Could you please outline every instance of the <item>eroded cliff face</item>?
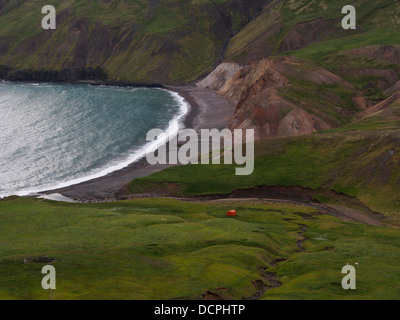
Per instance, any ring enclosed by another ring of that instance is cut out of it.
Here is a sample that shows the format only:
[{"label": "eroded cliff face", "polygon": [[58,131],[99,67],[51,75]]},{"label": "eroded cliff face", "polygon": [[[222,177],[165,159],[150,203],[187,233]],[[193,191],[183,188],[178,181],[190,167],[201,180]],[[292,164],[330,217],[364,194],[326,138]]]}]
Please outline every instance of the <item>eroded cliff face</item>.
[{"label": "eroded cliff face", "polygon": [[[371,0],[362,16],[357,17],[357,30],[343,30],[340,22],[343,17],[340,13],[344,3],[339,1],[304,2],[299,0],[286,1],[274,0],[263,12],[231,39],[225,54],[226,61],[237,63],[245,66],[220,89],[220,93],[230,98],[237,108],[235,115],[229,125],[233,128],[254,128],[259,139],[275,136],[308,134],[320,130],[345,126],[354,120],[386,108],[397,100],[400,87],[400,47],[398,42],[393,40],[393,33],[399,26],[397,3],[389,1],[378,6]],[[280,55],[290,55],[298,58],[275,58]]]},{"label": "eroded cliff face", "polygon": [[350,122],[357,113],[365,109],[366,102],[357,88],[350,83],[320,66],[292,57],[285,56],[262,60],[247,66],[235,66],[235,69],[240,69],[232,76],[227,76],[228,72],[221,72],[227,69],[231,71],[234,64],[225,64],[220,66],[198,85],[206,85],[211,88],[220,88],[219,93],[232,101],[236,108],[236,112],[229,125],[230,129],[255,129],[256,139],[263,139],[273,136],[281,136],[304,135],[323,130],[338,127],[344,122]]},{"label": "eroded cliff face", "polygon": [[112,82],[144,84],[181,84],[193,81],[213,70],[216,64],[223,60],[224,50],[232,36],[251,20],[258,16],[269,0],[230,0],[214,2],[205,1],[159,0],[116,1],[96,0],[89,1],[73,0],[69,1],[55,0],[51,3],[57,10],[57,30],[43,30],[40,23],[43,16],[41,12],[43,5],[40,1],[18,1],[0,0],[0,77],[10,80],[38,80],[47,81],[106,80]]},{"label": "eroded cliff face", "polygon": [[222,88],[228,80],[230,80],[238,71],[242,69],[242,66],[237,63],[222,63],[204,79],[198,82],[197,85],[198,87],[206,89],[218,90]]}]

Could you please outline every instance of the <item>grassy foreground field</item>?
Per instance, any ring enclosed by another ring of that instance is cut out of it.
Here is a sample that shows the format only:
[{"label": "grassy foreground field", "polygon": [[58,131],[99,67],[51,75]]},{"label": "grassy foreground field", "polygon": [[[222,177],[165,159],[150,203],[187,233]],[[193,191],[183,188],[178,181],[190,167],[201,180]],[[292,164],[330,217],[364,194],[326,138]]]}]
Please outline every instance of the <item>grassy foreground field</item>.
[{"label": "grassy foreground field", "polygon": [[[398,298],[400,293],[400,268],[398,261],[400,250],[400,231],[396,228],[383,228],[341,221],[333,217],[319,215],[316,209],[293,205],[262,202],[214,202],[196,203],[159,199],[138,200],[101,204],[70,204],[20,198],[0,200],[0,299],[198,299],[209,290],[223,298],[239,299],[259,296],[263,299],[381,299]],[[44,264],[37,263],[23,264],[24,259],[30,257],[36,259],[40,256],[55,257],[53,264],[57,271],[57,289],[51,294],[41,288],[41,269]],[[341,288],[342,268],[348,263],[357,266],[357,291],[346,291]],[[226,210],[237,208],[239,215],[235,218],[226,218]],[[259,269],[268,269],[269,277],[263,277]],[[265,290],[270,286],[280,282],[281,286]]]}]

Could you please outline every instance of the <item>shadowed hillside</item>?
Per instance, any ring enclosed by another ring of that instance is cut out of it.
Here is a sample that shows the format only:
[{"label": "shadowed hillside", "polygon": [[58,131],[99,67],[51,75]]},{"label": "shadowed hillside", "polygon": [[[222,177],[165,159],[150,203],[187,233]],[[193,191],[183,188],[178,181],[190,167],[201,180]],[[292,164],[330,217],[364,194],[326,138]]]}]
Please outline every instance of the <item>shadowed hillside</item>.
[{"label": "shadowed hillside", "polygon": [[268,1],[264,0],[221,0],[217,1],[133,0],[126,1],[118,0],[108,1],[104,0],[88,1],[84,0],[52,1],[57,11],[57,29],[50,31],[41,29],[41,9],[44,4],[40,1],[19,1],[0,1],[0,66],[0,74],[12,80],[70,80],[93,79],[147,83],[180,83],[193,80],[212,69],[216,62],[220,61],[230,38],[257,15]]},{"label": "shadowed hillside", "polygon": [[335,73],[358,85],[372,101],[381,98],[383,93],[398,82],[398,70],[387,71],[399,62],[394,47],[385,47],[385,53],[368,49],[358,50],[371,45],[399,45],[398,37],[392,37],[393,33],[399,30],[398,4],[390,0],[356,1],[358,27],[356,31],[344,31],[341,27],[341,8],[348,3],[344,1],[315,1],[307,2],[292,0],[281,1],[261,0],[176,1],[170,0],[98,0],[94,1],[74,0],[51,2],[57,8],[57,31],[45,31],[41,29],[41,1],[1,0],[0,5],[0,76],[14,80],[71,80],[90,79],[144,83],[179,84],[195,80],[211,71],[220,61],[233,61],[246,65],[277,54],[284,53],[323,64]]}]

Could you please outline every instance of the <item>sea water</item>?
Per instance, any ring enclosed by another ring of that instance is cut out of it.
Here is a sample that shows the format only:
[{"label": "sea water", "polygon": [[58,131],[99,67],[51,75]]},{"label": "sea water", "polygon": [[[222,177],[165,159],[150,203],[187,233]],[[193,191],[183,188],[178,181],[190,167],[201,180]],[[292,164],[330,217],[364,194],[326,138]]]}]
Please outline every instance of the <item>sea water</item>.
[{"label": "sea water", "polygon": [[146,142],[147,131],[155,128],[164,129],[172,135],[177,133],[188,110],[188,106],[182,97],[173,92],[155,88],[127,88],[104,86],[93,86],[86,84],[49,84],[0,82],[0,197],[12,195],[24,195],[71,185],[102,176],[122,168],[151,152],[169,139],[166,135],[156,141]]}]

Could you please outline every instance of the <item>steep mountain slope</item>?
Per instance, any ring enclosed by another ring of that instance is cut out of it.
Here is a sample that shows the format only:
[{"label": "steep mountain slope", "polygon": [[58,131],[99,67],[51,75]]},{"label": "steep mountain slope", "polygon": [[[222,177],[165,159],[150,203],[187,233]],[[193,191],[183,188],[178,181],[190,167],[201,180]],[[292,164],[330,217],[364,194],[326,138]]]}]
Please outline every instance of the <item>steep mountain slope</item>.
[{"label": "steep mountain slope", "polygon": [[33,79],[40,80],[59,80],[104,79],[146,83],[180,83],[192,80],[211,70],[217,61],[221,59],[224,49],[232,35],[253,19],[268,1],[264,0],[246,0],[191,1],[175,0],[102,0],[88,1],[84,0],[52,1],[57,11],[57,27],[56,31],[42,30],[41,25],[43,2],[28,0],[9,1],[1,1],[0,9],[0,76],[15,80]]},{"label": "steep mountain slope", "polygon": [[341,20],[343,16],[341,12],[342,7],[350,3],[344,0],[334,1],[308,1],[285,0],[283,1],[274,1],[264,9],[262,13],[232,38],[226,52],[226,59],[243,64],[247,64],[265,58],[283,53],[292,55],[310,61],[318,62],[333,72],[356,84],[364,93],[367,97],[375,102],[388,94],[383,93],[399,81],[399,62],[398,55],[400,40],[396,35],[400,30],[400,4],[395,1],[388,0],[368,1],[356,1],[352,3],[357,10],[357,30],[343,30],[341,26]]},{"label": "steep mountain slope", "polygon": [[321,63],[331,71],[358,85],[371,100],[383,99],[383,93],[399,81],[398,70],[387,71],[399,62],[392,59],[383,59],[379,52],[358,49],[373,45],[385,45],[384,49],[396,57],[397,47],[387,45],[399,45],[400,41],[393,35],[400,27],[399,4],[391,0],[367,1],[356,1],[358,30],[344,31],[341,27],[342,7],[349,3],[344,0],[335,1],[263,0],[216,0],[212,1],[154,0],[96,0],[88,2],[84,0],[52,1],[57,10],[57,31],[44,31],[40,27],[42,2],[33,0],[1,1],[0,2],[0,77],[15,80],[24,79],[47,80],[107,79],[113,81],[148,83],[179,84],[192,81],[212,71],[219,61],[234,61],[243,66],[283,52],[306,60]]},{"label": "steep mountain slope", "polygon": [[279,58],[264,59],[259,62],[246,66],[229,79],[219,91],[223,95],[233,101],[237,108],[236,113],[230,124],[231,128],[247,128],[255,129],[257,138],[264,139],[270,136],[283,136],[308,134],[318,131],[341,126],[353,120],[356,114],[366,108],[367,104],[360,91],[352,84],[320,66],[306,61],[291,57],[277,57]]},{"label": "steep mountain slope", "polygon": [[[400,28],[400,5],[392,1],[359,1],[353,4],[357,10],[357,30],[345,30],[341,27],[342,9],[346,1],[327,2],[323,1],[314,1],[308,2],[289,0],[287,1],[273,1],[265,7],[262,13],[231,39],[225,55],[226,61],[237,66],[242,70],[221,85],[220,93],[230,98],[236,106],[236,113],[230,124],[231,128],[255,128],[257,138],[264,139],[270,136],[279,136],[309,134],[322,129],[335,128],[348,124],[357,117],[362,117],[381,109],[382,100],[400,91],[400,42],[395,34]],[[200,86],[214,87],[209,82],[200,82]],[[213,79],[214,83],[220,83],[222,79]]]}]

